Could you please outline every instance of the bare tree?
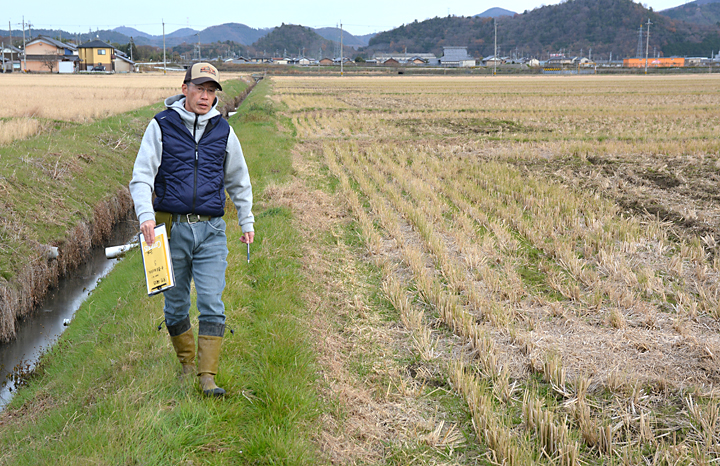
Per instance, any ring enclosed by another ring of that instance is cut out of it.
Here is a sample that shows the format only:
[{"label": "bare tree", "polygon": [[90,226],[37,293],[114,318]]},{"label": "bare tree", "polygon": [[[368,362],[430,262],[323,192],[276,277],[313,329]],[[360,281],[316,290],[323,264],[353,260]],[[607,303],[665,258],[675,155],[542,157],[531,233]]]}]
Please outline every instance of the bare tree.
[{"label": "bare tree", "polygon": [[48,69],[50,73],[52,73],[57,64],[58,60],[58,58],[54,56],[46,56],[42,61],[43,66],[47,68]]}]

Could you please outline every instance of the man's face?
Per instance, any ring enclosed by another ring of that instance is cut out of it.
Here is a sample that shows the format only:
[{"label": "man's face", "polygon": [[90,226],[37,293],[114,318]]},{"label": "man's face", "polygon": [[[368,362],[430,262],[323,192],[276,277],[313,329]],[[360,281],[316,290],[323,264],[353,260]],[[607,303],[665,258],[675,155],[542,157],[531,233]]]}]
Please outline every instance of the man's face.
[{"label": "man's face", "polygon": [[191,83],[183,83],[182,88],[182,93],[186,96],[185,109],[199,115],[204,115],[210,111],[216,95],[217,87],[215,83],[207,82],[199,85]]}]

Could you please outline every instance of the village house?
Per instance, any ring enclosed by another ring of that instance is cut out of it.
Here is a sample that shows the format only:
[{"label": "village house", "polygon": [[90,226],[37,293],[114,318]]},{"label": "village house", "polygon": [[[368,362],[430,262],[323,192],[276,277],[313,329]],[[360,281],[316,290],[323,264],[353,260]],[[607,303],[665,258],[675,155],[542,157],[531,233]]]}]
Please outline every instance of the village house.
[{"label": "village house", "polygon": [[227,59],[223,62],[225,63],[232,64],[245,64],[250,63],[250,59],[241,56],[239,57]]},{"label": "village house", "polygon": [[319,60],[318,64],[323,66],[327,66],[332,65],[334,64],[333,60],[329,58],[323,58]]},{"label": "village house", "polygon": [[576,61],[577,57],[566,57],[562,55],[558,56],[554,56],[549,59],[545,63],[545,68],[555,68],[572,67],[576,65]]},{"label": "village house", "polygon": [[42,35],[27,42],[25,46],[25,70],[32,72],[61,73],[73,73],[79,60],[77,53],[77,48],[71,44],[67,44],[57,40]]},{"label": "village house", "polygon": [[3,73],[5,72],[20,71],[20,60],[22,55],[22,51],[18,48],[11,45],[3,44],[0,51],[0,67]]},{"label": "village house", "polygon": [[115,59],[114,48],[110,45],[97,39],[81,45],[77,47],[80,60],[80,70],[86,71],[90,71],[94,68],[103,68],[107,71],[115,71]]},{"label": "village house", "polygon": [[259,56],[255,57],[251,57],[248,59],[249,63],[260,64],[268,64],[272,62],[272,59],[269,57],[262,57]]},{"label": "village house", "polygon": [[[400,64],[414,64],[418,65],[423,64],[439,65],[439,59],[432,53],[406,53],[376,53],[372,56],[376,63],[385,63],[387,60],[392,59],[396,61]],[[370,63],[370,60],[366,61]]]},{"label": "village house", "polygon": [[497,57],[490,55],[492,56],[485,57],[482,61],[482,63],[486,66],[496,66],[504,64],[505,62],[502,57]]}]

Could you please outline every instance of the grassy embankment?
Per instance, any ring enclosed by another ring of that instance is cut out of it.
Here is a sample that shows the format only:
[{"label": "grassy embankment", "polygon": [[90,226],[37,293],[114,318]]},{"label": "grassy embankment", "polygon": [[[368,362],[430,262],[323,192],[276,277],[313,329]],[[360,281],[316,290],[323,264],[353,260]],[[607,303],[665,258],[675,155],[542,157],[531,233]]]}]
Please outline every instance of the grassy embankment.
[{"label": "grassy embankment", "polygon": [[[247,265],[234,211],[227,214],[230,251],[227,289],[225,295],[229,330],[225,339],[218,382],[230,393],[224,400],[203,399],[195,383],[177,379],[178,366],[165,330],[156,331],[162,316],[162,297],[146,298],[138,253],[129,255],[99,286],[77,313],[73,323],[55,348],[43,358],[38,371],[0,417],[0,464],[165,464],[312,463],[314,453],[307,434],[316,412],[313,358],[300,323],[303,306],[298,300],[297,264],[289,211],[256,200],[257,235],[251,263]],[[278,133],[273,109],[263,102],[268,84],[261,84],[245,103],[240,114],[231,120],[240,136],[253,177],[256,194],[269,182],[283,180],[291,169],[287,156],[292,140],[291,132]],[[132,118],[149,117],[156,108],[130,113]]]},{"label": "grassy embankment", "polygon": [[[112,224],[132,207],[126,186],[131,175],[133,159],[148,121],[162,107],[160,103],[86,124],[71,120],[73,113],[59,113],[57,120],[42,119],[44,133],[0,147],[0,341],[12,339],[15,333],[15,321],[28,313],[58,277],[81,262],[92,246],[102,245],[109,235]],[[243,80],[227,82],[221,101],[230,101],[248,86]],[[24,85],[34,87],[38,94],[48,94],[55,82],[47,82],[44,88],[33,81]],[[47,261],[48,246],[58,246],[61,254],[57,261]],[[91,83],[83,81],[90,95],[95,95]],[[48,102],[48,107],[59,106],[66,110],[60,102]],[[86,107],[95,105],[90,100],[84,102]],[[149,78],[137,77],[141,84]],[[38,103],[28,102],[30,107]],[[108,83],[101,81],[96,86]],[[59,82],[68,84],[66,79]]]}]

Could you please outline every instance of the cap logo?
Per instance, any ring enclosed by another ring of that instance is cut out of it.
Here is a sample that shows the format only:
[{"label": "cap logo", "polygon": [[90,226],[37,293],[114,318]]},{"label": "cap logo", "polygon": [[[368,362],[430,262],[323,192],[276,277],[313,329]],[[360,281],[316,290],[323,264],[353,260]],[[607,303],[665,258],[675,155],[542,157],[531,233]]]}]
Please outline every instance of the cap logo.
[{"label": "cap logo", "polygon": [[211,74],[214,76],[216,76],[216,74],[215,70],[210,67],[206,66],[202,66],[200,69],[200,73],[206,73]]}]

